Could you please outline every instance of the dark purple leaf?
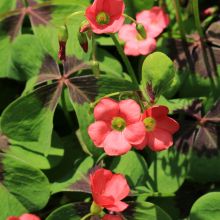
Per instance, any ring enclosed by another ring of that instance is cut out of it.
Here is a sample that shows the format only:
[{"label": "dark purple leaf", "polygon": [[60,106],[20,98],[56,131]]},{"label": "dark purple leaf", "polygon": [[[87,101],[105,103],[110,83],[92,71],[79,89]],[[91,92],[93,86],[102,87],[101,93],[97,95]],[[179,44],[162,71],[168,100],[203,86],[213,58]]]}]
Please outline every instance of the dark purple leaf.
[{"label": "dark purple leaf", "polygon": [[206,123],[200,127],[195,139],[194,144],[194,148],[198,150],[200,152],[205,151],[210,153],[213,152],[218,152],[218,146],[220,146],[220,127],[215,125],[211,123]]},{"label": "dark purple leaf", "polygon": [[217,101],[217,102],[213,107],[206,115],[204,118],[205,118],[205,120],[213,122],[220,123],[220,100]]},{"label": "dark purple leaf", "polygon": [[80,192],[91,193],[90,182],[88,177],[87,176],[83,176],[81,180],[77,181],[69,187],[70,190],[76,192]]},{"label": "dark purple leaf", "polygon": [[80,70],[90,69],[91,67],[87,64],[81,60],[79,60],[74,57],[67,57],[66,62],[64,64],[64,72],[65,77],[69,77],[73,74]]},{"label": "dark purple leaf", "polygon": [[2,21],[1,19],[2,27],[3,31],[4,31],[9,35],[11,40],[15,40],[14,39],[18,34],[22,26],[25,17],[27,14],[30,18],[32,25],[47,25],[51,19],[52,7],[50,2],[44,3],[37,3],[34,1],[29,1],[28,0],[29,4],[26,8],[23,4],[22,1],[18,0],[17,1],[16,9],[13,10],[4,15]]},{"label": "dark purple leaf", "polygon": [[201,117],[201,101],[197,101],[192,104],[192,106],[185,111],[186,116],[185,117],[180,124],[181,128],[177,136],[175,144],[177,148],[183,151],[183,152],[187,152],[191,146],[201,154],[211,155],[211,154],[215,153],[219,150],[220,142],[220,101],[218,101],[208,113],[203,117]]},{"label": "dark purple leaf", "polygon": [[178,69],[182,69],[186,67],[188,62],[192,72],[195,72],[199,74],[203,77],[205,78],[209,77],[212,78],[216,76],[217,74],[217,70],[216,65],[220,63],[220,48],[204,43],[202,44],[199,40],[196,34],[191,37],[196,41],[193,43],[187,43],[183,44],[180,40],[173,39],[169,40],[169,42],[168,43],[171,49],[170,51],[170,55],[177,65]]},{"label": "dark purple leaf", "polygon": [[24,6],[23,1],[21,0],[17,0],[16,3],[16,8],[23,8]]},{"label": "dark purple leaf", "polygon": [[11,15],[7,17],[2,21],[2,25],[3,31],[5,31],[10,37],[11,42],[18,34],[21,28],[25,15],[25,13],[19,10],[15,10]]},{"label": "dark purple leaf", "polygon": [[34,26],[44,25],[48,25],[48,24],[51,19],[52,10],[53,6],[49,5],[43,6],[45,5],[40,6],[40,4],[38,8],[36,8],[30,9],[29,15],[30,15],[31,24]]},{"label": "dark purple leaf", "polygon": [[60,73],[59,67],[58,65],[50,55],[46,55],[43,62],[39,75],[37,82],[37,84],[45,82],[49,80],[57,80],[61,78],[62,77]]},{"label": "dark purple leaf", "polygon": [[220,19],[219,21],[213,22],[208,28],[206,32],[206,35],[209,42],[211,42],[211,44],[218,46],[220,46]]},{"label": "dark purple leaf", "polygon": [[82,176],[82,178],[69,186],[68,188],[73,191],[80,192],[92,193],[91,192],[90,182],[90,178],[89,176],[98,169],[102,167],[98,165],[96,166],[95,166],[89,170],[89,171],[86,175]]},{"label": "dark purple leaf", "polygon": [[68,90],[69,90],[70,96],[73,102],[75,102],[79,104],[84,104],[82,103],[89,102],[94,101],[94,100],[98,93],[98,89],[97,80],[94,76],[90,75],[86,75],[88,76],[83,76],[75,77],[71,78],[67,84]]}]

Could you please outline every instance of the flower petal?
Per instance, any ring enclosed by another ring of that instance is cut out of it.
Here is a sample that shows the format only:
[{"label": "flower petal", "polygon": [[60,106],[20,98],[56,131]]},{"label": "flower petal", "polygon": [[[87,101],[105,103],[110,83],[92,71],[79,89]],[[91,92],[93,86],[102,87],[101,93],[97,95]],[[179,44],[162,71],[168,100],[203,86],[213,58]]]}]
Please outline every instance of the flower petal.
[{"label": "flower petal", "polygon": [[125,177],[123,175],[119,174],[114,174],[108,182],[107,182],[104,193],[102,194],[105,196],[113,196],[115,200],[121,200],[125,198],[129,194],[130,190],[130,189],[127,182]]},{"label": "flower petal", "polygon": [[101,146],[100,146],[103,141],[106,137],[107,135],[110,131],[109,127],[107,125],[104,121],[98,121],[93,123],[89,126],[88,131],[88,133],[90,137],[96,146],[101,148]]},{"label": "flower petal", "polygon": [[129,205],[124,202],[120,201],[116,201],[113,205],[106,206],[107,209],[111,211],[117,212],[121,212],[125,210],[128,206]]},{"label": "flower petal", "polygon": [[140,121],[138,122],[137,123],[128,125],[124,130],[123,133],[128,142],[133,145],[137,145],[141,143],[142,143],[145,138],[145,132],[146,134],[145,127],[142,121]]},{"label": "flower petal", "polygon": [[116,116],[118,116],[119,112],[119,106],[117,102],[112,99],[108,98],[103,98],[95,107],[94,112],[94,116],[97,121],[102,121],[111,122],[112,118]]},{"label": "flower petal", "polygon": [[39,220],[41,219],[37,216],[32,214],[24,214],[18,218],[20,219],[18,220]]},{"label": "flower petal", "polygon": [[96,193],[100,194],[104,191],[106,183],[110,180],[111,180],[111,179],[113,175],[111,171],[101,168],[99,169],[94,172],[90,174],[90,182],[92,194]]},{"label": "flower petal", "polygon": [[134,147],[138,150],[143,150],[147,145],[148,147],[149,137],[149,136],[147,132],[145,132],[145,137],[143,141],[142,142],[142,143],[135,145],[132,146]]},{"label": "flower petal", "polygon": [[118,35],[120,39],[126,42],[127,41],[136,39],[137,32],[135,26],[131,24],[126,24],[124,25],[123,25],[119,31]]},{"label": "flower petal", "polygon": [[126,99],[128,100],[123,100],[119,102],[120,115],[126,120],[127,125],[138,122],[140,120],[141,114],[141,110],[139,105],[135,101],[131,99]]},{"label": "flower petal", "polygon": [[145,55],[146,55],[152,52],[156,49],[156,40],[152,38],[146,38],[148,39],[139,41],[139,50],[140,54]]},{"label": "flower petal", "polygon": [[156,127],[161,129],[167,131],[172,134],[176,133],[179,129],[180,127],[178,122],[173,119],[169,117],[166,117],[162,118],[158,120],[157,121]]},{"label": "flower petal", "polygon": [[124,48],[124,53],[129,56],[138,56],[140,55],[138,41],[136,40],[130,40],[126,42]]},{"label": "flower petal", "polygon": [[168,132],[164,130],[157,128],[154,131],[149,134],[149,147],[154,151],[161,151],[167,149],[173,145],[173,140],[172,135]]},{"label": "flower petal", "polygon": [[102,144],[107,155],[111,156],[115,156],[124,154],[128,152],[131,148],[131,146],[129,142],[127,141],[122,133],[122,132],[117,131],[113,130],[107,136]]},{"label": "flower petal", "polygon": [[165,106],[160,105],[158,106],[153,106],[147,109],[144,113],[144,118],[148,117],[152,117],[156,119],[161,118],[167,116],[167,115],[169,111],[169,109]]}]

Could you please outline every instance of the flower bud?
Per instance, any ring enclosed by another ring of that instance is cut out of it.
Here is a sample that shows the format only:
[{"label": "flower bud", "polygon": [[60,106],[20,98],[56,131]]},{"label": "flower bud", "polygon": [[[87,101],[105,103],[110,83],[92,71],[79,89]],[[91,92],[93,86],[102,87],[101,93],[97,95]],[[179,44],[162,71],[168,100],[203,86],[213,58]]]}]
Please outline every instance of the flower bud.
[{"label": "flower bud", "polygon": [[79,32],[78,35],[78,40],[81,47],[86,54],[88,51],[88,41],[86,33],[83,32]]},{"label": "flower bud", "polygon": [[139,23],[136,25],[136,29],[137,31],[143,39],[146,39],[147,36],[146,31],[144,27],[141,23]]},{"label": "flower bud", "polygon": [[68,33],[67,26],[65,25],[60,27],[59,26],[58,34],[58,38],[60,42],[62,41],[63,42],[67,42],[68,38]]},{"label": "flower bud", "polygon": [[59,26],[58,35],[59,45],[59,49],[58,56],[59,60],[64,61],[66,60],[66,43],[68,39],[68,33],[67,26],[65,25],[60,27]]}]

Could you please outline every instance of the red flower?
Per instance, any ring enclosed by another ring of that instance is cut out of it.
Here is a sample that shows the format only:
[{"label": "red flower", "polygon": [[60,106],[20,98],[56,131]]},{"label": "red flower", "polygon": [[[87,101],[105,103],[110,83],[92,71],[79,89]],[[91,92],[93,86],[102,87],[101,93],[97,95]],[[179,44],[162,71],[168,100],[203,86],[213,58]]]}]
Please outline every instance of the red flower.
[{"label": "red flower", "polygon": [[123,220],[120,216],[116,215],[105,214],[105,216],[101,219],[104,220]]},{"label": "red flower", "polygon": [[156,49],[156,40],[148,35],[147,33],[146,38],[144,38],[140,35],[136,29],[136,25],[134,24],[126,24],[124,25],[123,25],[119,32],[119,38],[125,42],[124,53],[127,55],[137,56],[140,55],[146,55],[150,53]]},{"label": "red flower", "polygon": [[93,32],[98,34],[107,33],[113,33],[118,32],[119,28],[120,29],[124,22],[124,18],[123,14],[125,7],[123,0],[95,0],[93,4],[87,8],[86,13],[87,20],[89,21]]},{"label": "red flower", "polygon": [[143,121],[146,129],[145,139],[144,140],[141,144],[134,146],[138,149],[142,149],[146,146],[148,146],[154,151],[159,151],[167,149],[171,146],[173,145],[173,140],[172,135],[176,132],[177,132],[179,128],[179,124],[173,119],[167,116],[167,115],[169,111],[167,107],[165,106],[153,106],[148,109],[143,113],[142,118]]},{"label": "red flower", "polygon": [[19,217],[13,216],[7,218],[7,220],[39,220],[41,219],[37,216],[32,214],[24,214]]},{"label": "red flower", "polygon": [[149,10],[145,10],[137,14],[136,17],[137,22],[143,24],[149,37],[154,38],[161,34],[163,30],[167,27],[170,21],[168,16],[163,10],[163,9],[157,6],[155,6]]},{"label": "red flower", "polygon": [[117,155],[121,155],[127,152],[131,149],[132,145],[137,145],[143,142],[145,135],[145,129],[144,124],[140,121],[141,117],[141,110],[139,105],[135,101],[130,99],[121,101],[119,103],[109,98],[104,98],[97,104],[94,110],[94,116],[97,121],[89,126],[88,131],[90,137],[93,141],[96,146],[100,148],[104,148],[106,154],[112,156]]},{"label": "red flower", "polygon": [[120,212],[126,209],[128,205],[120,200],[124,199],[129,194],[130,190],[130,189],[126,180],[124,176],[120,174],[114,174],[110,171],[102,168],[97,170],[94,173],[90,174],[90,181],[92,194],[95,204],[103,208],[105,208],[111,211]]}]

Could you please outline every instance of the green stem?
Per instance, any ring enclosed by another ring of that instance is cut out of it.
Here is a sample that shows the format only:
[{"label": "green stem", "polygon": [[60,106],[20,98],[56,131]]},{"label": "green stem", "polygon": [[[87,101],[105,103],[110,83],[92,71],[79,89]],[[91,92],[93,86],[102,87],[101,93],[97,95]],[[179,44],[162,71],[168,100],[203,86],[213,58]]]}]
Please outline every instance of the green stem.
[{"label": "green stem", "polygon": [[130,16],[126,14],[123,14],[124,17],[129,19],[129,20],[133,22],[137,25],[138,24],[136,20]]},{"label": "green stem", "polygon": [[140,194],[148,197],[174,197],[175,195],[175,193],[165,193],[157,192],[154,192],[150,193],[146,193]]},{"label": "green stem", "polygon": [[120,55],[127,69],[128,73],[130,76],[133,82],[137,87],[138,89],[139,85],[138,82],[136,78],[135,73],[127,56],[125,55],[123,50],[117,38],[114,34],[112,34],[110,35]]},{"label": "green stem", "polygon": [[92,37],[92,68],[93,74],[97,77],[99,77],[100,74],[99,63],[96,58],[96,51],[97,47],[96,42],[95,40],[96,36],[93,32]]},{"label": "green stem", "polygon": [[155,190],[158,190],[158,184],[157,171],[157,167],[158,169],[157,164],[157,153],[155,153],[154,166],[154,176]]},{"label": "green stem", "polygon": [[196,28],[199,34],[200,38],[204,38],[205,36],[201,25],[199,11],[199,7],[198,0],[191,0],[193,9],[194,17]]},{"label": "green stem", "polygon": [[91,213],[89,213],[82,218],[79,220],[85,220],[94,214]]},{"label": "green stem", "polygon": [[97,159],[96,164],[97,165],[107,156],[106,153],[104,153]]},{"label": "green stem", "polygon": [[[212,68],[210,64],[210,60],[208,54],[208,50],[207,52],[208,47],[206,44],[205,39],[206,37],[204,31],[203,33],[202,25],[200,20],[199,11],[199,5],[198,0],[191,0],[192,4],[193,11],[196,28],[198,33],[200,37],[202,50],[203,58],[204,61],[206,66],[206,69],[208,73],[211,85],[215,88],[218,86],[218,83],[213,76],[211,70],[212,72]],[[215,70],[218,68],[216,68],[216,64],[212,59],[211,61],[213,65]],[[216,70],[215,73],[217,76]]]},{"label": "green stem", "polygon": [[192,72],[193,70],[194,72],[194,66],[193,62],[191,58],[190,51],[189,53],[188,47],[186,35],[184,28],[183,22],[181,14],[180,3],[179,5],[179,0],[172,0],[176,13],[176,18],[178,25],[179,29],[182,42],[184,51],[185,54],[190,68]]},{"label": "green stem", "polygon": [[121,92],[114,92],[116,93],[111,93],[104,96],[100,98],[94,102],[90,104],[92,105],[89,105],[93,108],[94,107],[104,98],[115,96],[120,95]]}]

